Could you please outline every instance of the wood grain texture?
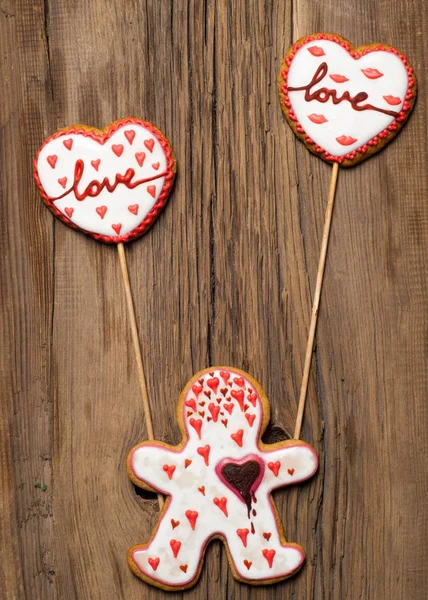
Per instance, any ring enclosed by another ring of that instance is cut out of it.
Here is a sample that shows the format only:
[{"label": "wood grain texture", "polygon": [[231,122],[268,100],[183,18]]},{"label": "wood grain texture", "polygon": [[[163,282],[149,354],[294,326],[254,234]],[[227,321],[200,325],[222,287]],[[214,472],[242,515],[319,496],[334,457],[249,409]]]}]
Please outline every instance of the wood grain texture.
[{"label": "wood grain texture", "polygon": [[197,599],[209,598],[345,600],[426,599],[428,518],[427,424],[428,240],[427,64],[428,44],[421,25],[428,22],[428,4],[422,0],[395,1],[296,0],[292,2],[206,0],[122,0],[118,2],[56,0],[5,0],[0,6],[2,98],[0,114],[1,266],[2,359],[1,366],[0,597],[7,599],[152,599],[165,597],[133,576],[125,563],[128,546],[148,539],[158,511],[156,496],[138,497],[125,472],[126,453],[146,434],[116,249],[99,244],[56,222],[40,201],[32,176],[32,159],[42,140],[59,127],[81,122],[101,127],[124,115],[140,116],[157,124],[171,141],[178,160],[178,178],[169,204],[149,234],[126,249],[157,437],[175,444],[180,436],[173,416],[180,390],[192,373],[211,364],[231,364],[248,371],[262,383],[272,403],[272,422],[291,434],[294,426],[331,167],[311,155],[289,130],[277,100],[276,75],[290,42],[313,31],[336,31],[357,45],[379,41],[396,46],[408,55],[420,80],[420,97],[407,127],[386,150],[359,167],[340,172],[324,288],[302,437],[318,449],[322,467],[312,482],[274,494],[289,540],[301,543],[307,552],[307,565],[297,577],[271,588],[251,588],[234,582],[219,542],[209,548],[200,584],[185,596]]}]

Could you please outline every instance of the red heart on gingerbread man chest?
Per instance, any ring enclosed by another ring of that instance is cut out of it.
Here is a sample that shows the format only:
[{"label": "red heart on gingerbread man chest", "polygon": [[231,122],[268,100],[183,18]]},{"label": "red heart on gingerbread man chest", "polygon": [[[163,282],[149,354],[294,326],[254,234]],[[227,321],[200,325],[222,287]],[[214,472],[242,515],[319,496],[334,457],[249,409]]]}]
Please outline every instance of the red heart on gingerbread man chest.
[{"label": "red heart on gingerbread man chest", "polygon": [[[80,230],[101,241],[114,243],[130,241],[143,233],[151,226],[166,202],[175,174],[175,160],[169,143],[160,131],[151,124],[138,119],[128,118],[112,124],[102,131],[82,126],[67,128],[52,135],[40,148],[35,159],[35,179],[45,202],[52,212],[69,226]],[[151,147],[151,161],[142,161],[141,157],[145,152]]]},{"label": "red heart on gingerbread man chest", "polygon": [[369,157],[380,149],[395,136],[409,116],[416,97],[416,81],[414,73],[405,56],[390,46],[377,44],[355,48],[346,40],[339,36],[327,34],[315,34],[301,39],[290,48],[281,67],[279,81],[281,106],[289,123],[296,134],[310,150],[325,160],[337,162],[345,166],[351,166]]}]

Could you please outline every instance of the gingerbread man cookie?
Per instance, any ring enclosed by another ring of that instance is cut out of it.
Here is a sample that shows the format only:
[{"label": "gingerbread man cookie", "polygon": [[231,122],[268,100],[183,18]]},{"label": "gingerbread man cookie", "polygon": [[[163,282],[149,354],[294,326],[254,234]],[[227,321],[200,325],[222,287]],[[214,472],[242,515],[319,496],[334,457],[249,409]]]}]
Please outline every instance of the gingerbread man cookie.
[{"label": "gingerbread man cookie", "polygon": [[161,442],[144,442],[131,449],[127,461],[129,476],[137,486],[156,490],[168,496],[153,535],[148,543],[134,546],[129,550],[128,559],[132,571],[145,581],[166,590],[179,590],[194,586],[200,575],[205,549],[211,538],[223,539],[234,578],[244,582],[256,584],[277,582],[294,574],[304,562],[304,551],[298,544],[286,542],[278,514],[270,494],[274,489],[306,480],[316,472],[318,465],[317,454],[311,446],[299,440],[289,440],[270,445],[264,444],[260,438],[270,418],[269,403],[260,385],[246,373],[226,367],[213,367],[200,372],[189,381],[178,400],[177,418],[183,435],[182,442],[175,448]]}]

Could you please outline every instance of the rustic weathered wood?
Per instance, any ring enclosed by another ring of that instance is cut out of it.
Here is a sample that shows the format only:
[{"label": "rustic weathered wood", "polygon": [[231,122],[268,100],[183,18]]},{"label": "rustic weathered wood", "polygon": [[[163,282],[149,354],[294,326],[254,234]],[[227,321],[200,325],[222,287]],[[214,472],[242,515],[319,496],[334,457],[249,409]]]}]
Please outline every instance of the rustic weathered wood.
[{"label": "rustic weathered wood", "polygon": [[234,583],[219,542],[209,547],[200,584],[185,595],[190,598],[339,599],[426,598],[428,521],[426,499],[428,494],[427,325],[428,167],[426,150],[428,46],[420,26],[428,21],[428,5],[422,0],[413,3],[333,0],[281,2],[129,0],[120,2],[3,1],[0,8],[2,93],[0,154],[2,215],[1,241],[2,399],[0,406],[1,473],[0,490],[0,596],[8,599],[132,599],[165,597],[133,576],[125,563],[128,546],[148,539],[158,511],[156,496],[138,496],[127,477],[124,460],[131,446],[147,436],[116,249],[99,244],[58,223],[41,203],[32,180],[32,159],[41,141],[58,127],[83,121],[99,127],[128,114],[154,121],[171,139],[178,161],[177,183],[167,207],[150,233],[126,249],[130,274],[144,359],[156,436],[173,443],[179,439],[174,410],[180,390],[191,374],[209,364],[229,363],[249,371],[264,385],[273,406],[272,422],[293,433],[331,168],[308,153],[288,128],[279,106],[276,87],[277,69],[290,43],[307,32],[336,30],[356,44],[380,41],[395,45],[409,56],[417,71],[421,92],[414,114],[397,141],[365,164],[340,174],[302,436],[319,450],[322,468],[310,483],[274,494],[289,539],[303,544],[309,560],[299,576],[272,588],[252,588]]}]

